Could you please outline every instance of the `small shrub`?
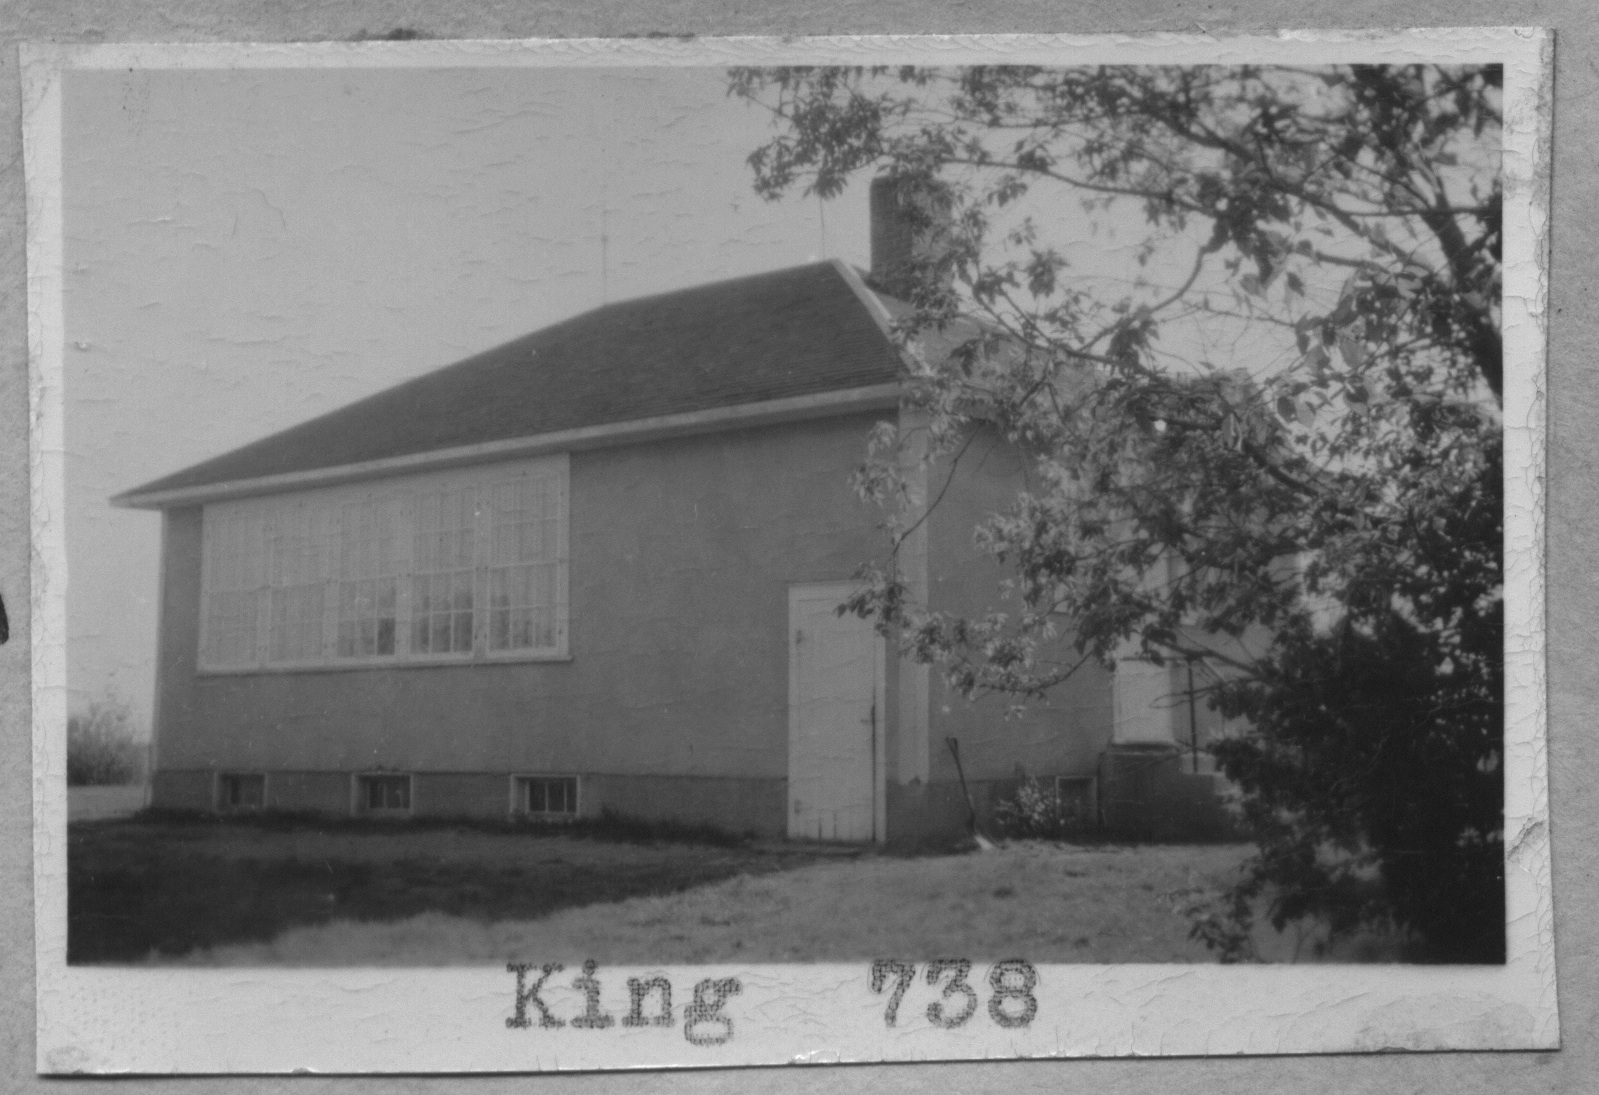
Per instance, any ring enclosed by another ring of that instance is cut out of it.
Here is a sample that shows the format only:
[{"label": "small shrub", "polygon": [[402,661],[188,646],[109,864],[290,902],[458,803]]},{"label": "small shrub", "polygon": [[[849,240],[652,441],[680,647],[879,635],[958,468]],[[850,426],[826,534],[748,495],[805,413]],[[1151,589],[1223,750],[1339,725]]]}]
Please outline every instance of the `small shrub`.
[{"label": "small shrub", "polygon": [[1249,899],[1236,889],[1221,894],[1208,886],[1192,885],[1165,895],[1173,910],[1190,922],[1189,937],[1203,943],[1225,964],[1255,962],[1259,960],[1254,941],[1254,915]]},{"label": "small shrub", "polygon": [[126,705],[113,700],[100,700],[90,703],[88,711],[68,716],[67,777],[69,786],[102,785],[120,785],[138,782],[145,777],[147,746],[135,731],[132,712]]},{"label": "small shrub", "polygon": [[996,828],[1002,836],[1014,838],[1057,839],[1079,833],[1085,828],[1085,820],[1072,802],[1064,801],[1053,787],[1030,777],[1024,777],[1012,798],[1002,801],[994,807],[994,820]]}]

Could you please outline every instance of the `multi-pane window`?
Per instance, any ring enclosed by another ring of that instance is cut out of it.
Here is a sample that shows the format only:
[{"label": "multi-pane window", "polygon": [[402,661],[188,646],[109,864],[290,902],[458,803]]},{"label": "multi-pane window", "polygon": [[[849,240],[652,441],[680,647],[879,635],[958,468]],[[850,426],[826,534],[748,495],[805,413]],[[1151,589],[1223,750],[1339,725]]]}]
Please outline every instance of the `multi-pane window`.
[{"label": "multi-pane window", "polygon": [[337,656],[343,659],[395,655],[398,606],[398,498],[380,497],[347,502],[339,507],[338,557]]},{"label": "multi-pane window", "polygon": [[553,646],[557,640],[557,622],[560,608],[558,587],[560,516],[560,484],[550,479],[524,479],[493,484],[489,499],[489,648],[498,652]]},{"label": "multi-pane window", "polygon": [[477,506],[475,490],[468,486],[426,492],[416,497],[412,561],[412,651],[438,654],[468,653],[473,649]]},{"label": "multi-pane window", "polygon": [[517,799],[519,812],[530,816],[568,818],[578,816],[578,782],[575,776],[531,776],[517,778]]},{"label": "multi-pane window", "polygon": [[567,461],[562,456],[211,505],[204,511],[202,669],[296,668],[413,660],[433,662],[488,657],[564,657],[566,636]]},{"label": "multi-pane window", "polygon": [[270,611],[268,661],[280,664],[321,659],[323,652],[328,557],[324,510],[301,503],[285,507],[274,522],[268,538],[269,596]]},{"label": "multi-pane window", "polygon": [[203,618],[208,660],[218,666],[252,665],[259,659],[260,591],[263,582],[262,553],[265,526],[259,514],[242,511],[219,513],[217,521],[208,524],[205,549],[207,588]]}]

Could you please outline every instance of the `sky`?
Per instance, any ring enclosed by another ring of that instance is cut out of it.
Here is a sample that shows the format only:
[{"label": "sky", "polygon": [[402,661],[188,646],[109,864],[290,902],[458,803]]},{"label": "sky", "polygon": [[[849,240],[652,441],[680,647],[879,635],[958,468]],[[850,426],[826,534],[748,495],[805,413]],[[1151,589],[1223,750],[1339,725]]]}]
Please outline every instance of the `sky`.
[{"label": "sky", "polygon": [[[517,69],[188,70],[67,73],[63,99],[63,166],[69,706],[109,698],[130,705],[136,724],[147,727],[154,689],[160,525],[157,513],[112,508],[109,497],[609,301],[832,258],[870,265],[865,179],[825,204],[795,195],[773,204],[755,195],[746,157],[774,134],[769,113],[729,96],[719,68]],[[1144,267],[1135,258],[1148,229],[1135,202],[1089,218],[1074,194],[1033,195],[1003,215],[1038,217],[1042,240],[1072,257],[1074,278],[1095,283],[1108,299],[1182,282],[1209,228],[1193,227]],[[1162,332],[1161,353],[1173,359],[1278,368],[1294,356],[1291,337],[1270,327],[1210,320]]]},{"label": "sky", "polygon": [[112,508],[110,496],[605,302],[832,257],[869,264],[865,187],[856,185],[826,207],[798,197],[772,204],[754,195],[744,158],[771,133],[767,114],[726,96],[720,69],[519,69],[72,72],[67,76],[63,105],[64,162],[69,703],[115,697],[147,726],[153,692],[160,519],[156,513]]}]

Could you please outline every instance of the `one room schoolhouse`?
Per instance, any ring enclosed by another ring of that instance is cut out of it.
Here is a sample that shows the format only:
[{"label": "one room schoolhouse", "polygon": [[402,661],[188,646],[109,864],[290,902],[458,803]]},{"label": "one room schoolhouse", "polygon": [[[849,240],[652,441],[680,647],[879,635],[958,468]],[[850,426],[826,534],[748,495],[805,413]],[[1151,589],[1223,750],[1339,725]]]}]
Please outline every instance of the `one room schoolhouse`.
[{"label": "one room schoolhouse", "polygon": [[[1204,705],[1183,704],[1178,669],[1140,665],[1084,670],[1019,718],[1004,719],[1002,703],[960,700],[926,667],[899,658],[870,622],[836,612],[862,565],[887,554],[882,513],[858,499],[849,482],[878,423],[901,420],[905,371],[891,331],[897,302],[883,290],[911,244],[889,190],[874,185],[873,274],[834,260],[603,306],[118,496],[118,504],[162,511],[163,539],[152,805],[170,809],[306,811],[348,815],[565,819],[613,812],[767,835],[854,841],[914,841],[960,834],[973,806],[981,818],[1026,775],[1041,780],[1087,823],[1151,829],[1214,824],[1214,779],[1182,752],[1212,732]],[[899,569],[934,609],[978,613],[997,601],[1001,569],[972,544],[975,523],[1015,497],[1019,459],[998,445],[940,486],[941,501],[902,548]]]}]

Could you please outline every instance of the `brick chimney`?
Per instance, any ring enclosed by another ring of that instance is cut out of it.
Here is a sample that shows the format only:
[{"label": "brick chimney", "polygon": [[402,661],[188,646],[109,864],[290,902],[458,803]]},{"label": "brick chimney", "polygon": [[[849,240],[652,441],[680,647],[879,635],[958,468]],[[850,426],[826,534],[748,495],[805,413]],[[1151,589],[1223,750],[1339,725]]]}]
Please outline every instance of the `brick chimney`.
[{"label": "brick chimney", "polygon": [[903,178],[884,175],[871,180],[869,195],[869,211],[871,230],[871,280],[879,290],[904,300],[912,299],[916,280],[914,264],[935,256],[939,236],[946,232],[950,214],[947,200],[928,187]]}]

